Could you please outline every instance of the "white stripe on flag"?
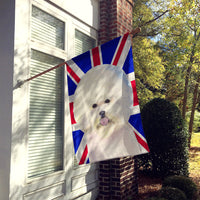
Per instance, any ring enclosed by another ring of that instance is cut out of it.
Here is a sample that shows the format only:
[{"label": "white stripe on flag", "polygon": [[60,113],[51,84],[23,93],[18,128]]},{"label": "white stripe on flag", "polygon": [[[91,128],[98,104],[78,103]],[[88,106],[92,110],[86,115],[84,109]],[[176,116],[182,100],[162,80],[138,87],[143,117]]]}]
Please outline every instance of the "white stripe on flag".
[{"label": "white stripe on flag", "polygon": [[101,46],[99,46],[99,52],[100,62],[102,66],[103,64],[103,60],[102,55]]},{"label": "white stripe on flag", "polygon": [[124,43],[123,39],[125,38],[126,34],[122,36],[121,37],[116,50],[111,63],[113,66],[116,61],[117,56],[120,56],[118,62],[117,60],[117,64],[115,63],[116,65],[122,68],[123,66],[129,51],[131,46],[131,40],[129,34],[126,40],[122,51],[120,55],[118,55],[118,54],[120,50],[122,44],[123,46],[123,41]]},{"label": "white stripe on flag", "polygon": [[74,83],[74,84],[78,85],[78,84],[74,78],[68,73],[68,75],[72,80]]},{"label": "white stripe on flag", "polygon": [[69,103],[74,102],[75,96],[76,95],[73,95],[69,96]]},{"label": "white stripe on flag", "polygon": [[66,62],[70,67],[76,74],[80,79],[85,75],[85,74],[73,60],[70,60]]},{"label": "white stripe on flag", "polygon": [[116,56],[118,52],[120,46],[123,38],[123,36],[121,36],[121,37],[118,44],[114,54],[112,60],[111,64],[113,65],[114,61],[116,58]]},{"label": "white stripe on flag", "polygon": [[[147,142],[145,138],[130,124],[131,125],[133,129],[133,133],[135,134],[135,138],[136,136],[138,143],[137,141],[138,145],[139,149],[140,149],[140,153],[138,154],[147,153],[148,151],[145,147],[146,145],[148,149],[148,147]],[[138,140],[139,138],[139,142]]]},{"label": "white stripe on flag", "polygon": [[138,113],[140,113],[140,109],[139,105],[135,105],[137,106],[133,106],[130,110],[131,111],[130,115],[140,114]]},{"label": "white stripe on flag", "polygon": [[119,60],[117,66],[120,66],[118,67],[122,68],[124,64],[130,49],[131,45],[131,43],[130,36],[128,36],[127,40],[124,47]]},{"label": "white stripe on flag", "polygon": [[89,157],[89,153],[88,153],[84,162],[85,165]]},{"label": "white stripe on flag", "polygon": [[92,48],[90,51],[90,57],[92,69],[94,67],[94,63],[93,59]]},{"label": "white stripe on flag", "polygon": [[147,143],[146,139],[138,132],[135,128],[131,125],[133,129],[141,139]]},{"label": "white stripe on flag", "polygon": [[127,73],[127,77],[130,82],[134,80],[135,80],[135,72],[133,72],[128,74]]},{"label": "white stripe on flag", "polygon": [[86,140],[85,136],[86,138],[85,134],[84,134],[80,144],[76,153],[76,155],[78,163],[79,163],[82,157],[84,151],[87,144]]},{"label": "white stripe on flag", "polygon": [[81,130],[81,128],[80,124],[76,123],[77,124],[72,124],[72,129],[73,131],[80,130]]}]

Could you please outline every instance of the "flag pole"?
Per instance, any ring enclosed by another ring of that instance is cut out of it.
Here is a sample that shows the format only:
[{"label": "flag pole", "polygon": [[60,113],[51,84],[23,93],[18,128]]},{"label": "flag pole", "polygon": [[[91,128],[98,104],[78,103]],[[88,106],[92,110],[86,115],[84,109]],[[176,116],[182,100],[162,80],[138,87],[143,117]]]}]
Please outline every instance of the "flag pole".
[{"label": "flag pole", "polygon": [[14,87],[16,88],[20,87],[25,83],[34,79],[47,73],[62,66],[66,64],[66,62],[62,62],[64,63],[61,63],[53,67],[46,70],[27,79],[22,81],[18,81],[16,86]]},{"label": "flag pole", "polygon": [[141,28],[139,27],[138,27],[134,29],[130,32],[130,35],[132,35],[132,38],[136,36],[137,34],[141,32]]},{"label": "flag pole", "polygon": [[[27,79],[22,81],[20,80],[18,80],[16,86],[13,88],[18,88],[20,87],[25,83],[34,79],[47,73],[62,66],[66,64],[66,62],[62,62],[64,63],[61,63],[55,66],[40,73],[35,75],[36,76],[33,76]],[[132,37],[133,38],[135,36],[140,32],[141,32],[141,28],[139,27],[138,27],[134,29],[130,32],[130,34]]]}]

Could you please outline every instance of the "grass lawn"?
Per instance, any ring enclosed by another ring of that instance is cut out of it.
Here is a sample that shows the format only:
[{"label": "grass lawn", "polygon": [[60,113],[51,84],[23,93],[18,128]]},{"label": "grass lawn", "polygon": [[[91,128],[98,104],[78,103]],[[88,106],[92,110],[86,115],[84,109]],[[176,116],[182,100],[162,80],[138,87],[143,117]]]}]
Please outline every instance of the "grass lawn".
[{"label": "grass lawn", "polygon": [[200,132],[198,133],[193,133],[192,136],[191,142],[191,146],[198,147],[200,148]]},{"label": "grass lawn", "polygon": [[189,162],[189,168],[190,176],[195,182],[198,186],[200,190],[200,133],[193,133],[191,143],[190,153]]}]

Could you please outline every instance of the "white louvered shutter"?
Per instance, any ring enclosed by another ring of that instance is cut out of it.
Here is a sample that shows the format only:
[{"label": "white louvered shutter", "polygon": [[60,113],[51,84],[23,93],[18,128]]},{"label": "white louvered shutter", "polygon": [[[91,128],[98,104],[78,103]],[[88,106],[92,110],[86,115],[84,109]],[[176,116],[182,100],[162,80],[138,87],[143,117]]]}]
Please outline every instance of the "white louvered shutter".
[{"label": "white louvered shutter", "polygon": [[[64,91],[63,87],[64,81],[64,67],[59,68],[51,71],[37,78],[30,81],[30,94],[29,117],[28,151],[28,178],[42,176],[63,169],[63,123],[64,107],[63,109],[64,101]],[[38,42],[42,42],[44,45],[58,47],[56,48],[64,49],[64,23],[52,16],[33,6],[32,13],[31,37]],[[33,49],[31,51],[30,76],[33,76],[63,62],[63,60],[51,55],[46,54]]]},{"label": "white louvered shutter", "polygon": [[[63,166],[63,68],[61,67],[35,79],[30,82],[30,97],[29,120],[29,128],[28,157],[28,177],[40,176],[49,173],[54,172],[58,170],[62,170]],[[31,55],[31,77],[54,66],[63,61],[59,59],[42,53],[34,50],[32,50]]]},{"label": "white louvered shutter", "polygon": [[64,22],[63,22],[34,6],[32,8],[32,12],[31,31],[31,38],[36,40],[40,42],[44,42],[47,45],[49,45],[60,48],[60,49],[64,49]]},{"label": "white louvered shutter", "polygon": [[96,45],[96,40],[91,37],[90,37],[87,35],[77,30],[75,30],[75,54],[76,56],[85,52],[95,47]]}]

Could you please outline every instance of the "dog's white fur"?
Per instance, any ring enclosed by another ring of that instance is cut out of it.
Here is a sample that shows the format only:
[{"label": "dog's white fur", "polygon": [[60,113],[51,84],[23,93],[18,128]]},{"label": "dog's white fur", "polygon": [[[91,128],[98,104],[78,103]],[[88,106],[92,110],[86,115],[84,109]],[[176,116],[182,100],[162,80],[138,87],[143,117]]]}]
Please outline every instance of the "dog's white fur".
[{"label": "dog's white fur", "polygon": [[[128,122],[130,115],[130,111],[133,104],[132,89],[130,84],[123,71],[119,67],[108,65],[104,65],[91,68],[81,80],[75,92],[74,107],[74,115],[79,127],[86,135],[90,162],[94,162],[114,158],[137,154],[139,150],[139,147],[132,129]],[[98,114],[102,111],[106,112],[104,116]]]}]

